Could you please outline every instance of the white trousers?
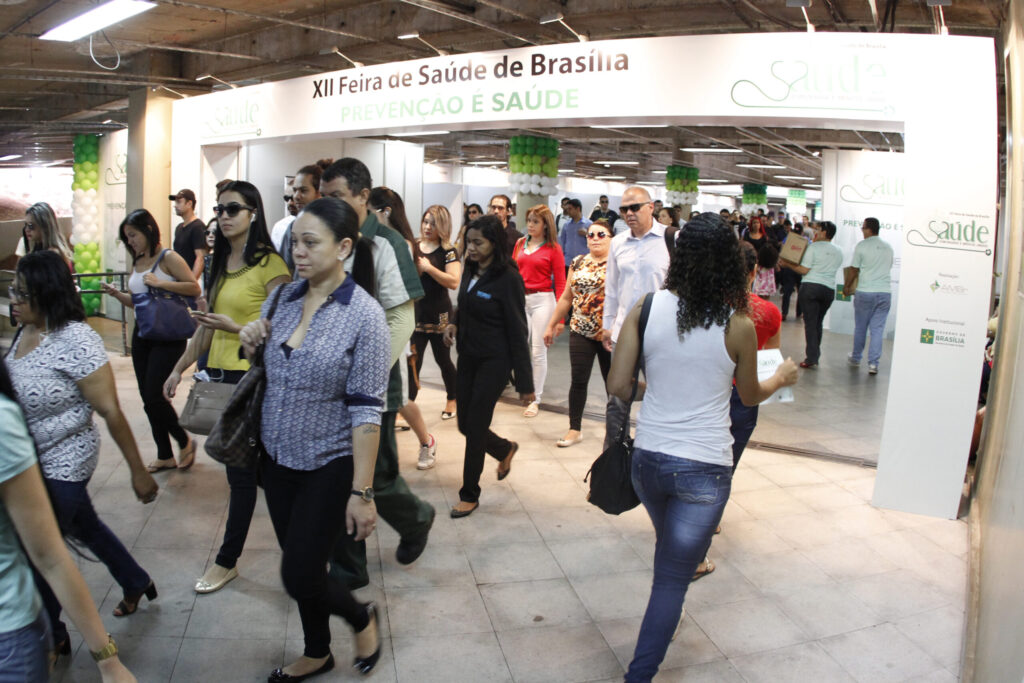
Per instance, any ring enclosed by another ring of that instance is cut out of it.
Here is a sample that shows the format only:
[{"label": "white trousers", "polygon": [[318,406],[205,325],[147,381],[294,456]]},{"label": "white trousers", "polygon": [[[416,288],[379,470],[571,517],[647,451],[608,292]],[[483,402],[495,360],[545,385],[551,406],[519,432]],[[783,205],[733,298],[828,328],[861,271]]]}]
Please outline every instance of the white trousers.
[{"label": "white trousers", "polygon": [[556,300],[553,292],[541,292],[526,295],[525,302],[526,314],[528,325],[534,385],[537,403],[541,402],[547,370],[547,348],[544,343],[543,336],[548,323],[555,309]]}]

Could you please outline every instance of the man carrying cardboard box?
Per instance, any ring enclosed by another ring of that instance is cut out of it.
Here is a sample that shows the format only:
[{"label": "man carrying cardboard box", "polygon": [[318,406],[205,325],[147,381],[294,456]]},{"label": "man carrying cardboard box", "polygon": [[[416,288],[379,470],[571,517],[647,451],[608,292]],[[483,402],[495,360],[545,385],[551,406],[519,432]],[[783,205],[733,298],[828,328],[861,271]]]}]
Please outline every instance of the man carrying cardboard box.
[{"label": "man carrying cardboard box", "polygon": [[798,295],[803,312],[805,336],[805,359],[799,365],[803,368],[813,368],[818,365],[823,324],[823,319],[834,299],[836,274],[842,263],[843,258],[841,250],[831,243],[837,231],[835,224],[829,221],[824,221],[816,225],[814,232],[814,241],[805,249],[800,266],[787,261],[780,261],[782,266],[800,273],[803,277]]}]

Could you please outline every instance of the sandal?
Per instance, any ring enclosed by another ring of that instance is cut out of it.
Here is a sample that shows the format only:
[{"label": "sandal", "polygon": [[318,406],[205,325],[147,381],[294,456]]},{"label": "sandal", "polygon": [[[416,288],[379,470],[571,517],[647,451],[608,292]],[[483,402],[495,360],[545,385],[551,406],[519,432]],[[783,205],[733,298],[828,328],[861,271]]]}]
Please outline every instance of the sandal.
[{"label": "sandal", "polygon": [[539,404],[536,402],[532,402],[526,408],[523,412],[523,416],[529,418],[536,417],[539,412]]},{"label": "sandal", "polygon": [[150,473],[154,473],[165,470],[177,469],[179,467],[174,463],[173,459],[169,459],[165,462],[169,462],[172,464],[166,465],[158,464],[166,461],[158,459],[158,460],[151,462],[145,469]]},{"label": "sandal", "polygon": [[[704,561],[699,565],[691,582],[695,581],[711,573],[715,570],[715,564],[707,557],[705,557]],[[701,565],[703,565],[705,569],[700,569]]]},{"label": "sandal", "polygon": [[177,465],[177,469],[182,471],[187,470],[194,464],[196,446],[194,438],[190,438],[189,444],[179,453],[179,460]]},{"label": "sandal", "polygon": [[128,616],[136,612],[143,596],[152,602],[157,596],[157,590],[154,583],[150,581],[147,587],[135,594],[131,595],[126,593],[113,612],[114,617],[123,617]]}]

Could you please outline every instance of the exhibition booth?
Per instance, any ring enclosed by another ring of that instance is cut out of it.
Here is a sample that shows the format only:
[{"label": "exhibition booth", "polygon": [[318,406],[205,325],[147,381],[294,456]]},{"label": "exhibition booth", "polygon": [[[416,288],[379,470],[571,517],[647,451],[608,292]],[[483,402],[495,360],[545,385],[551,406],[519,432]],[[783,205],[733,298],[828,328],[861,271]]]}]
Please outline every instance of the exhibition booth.
[{"label": "exhibition booth", "polygon": [[[900,262],[893,362],[874,498],[875,505],[944,517],[956,516],[972,430],[990,303],[998,185],[994,45],[990,39],[945,36],[821,33],[690,36],[550,45],[382,64],[222,91],[173,102],[171,186],[195,188],[201,207],[213,206],[215,181],[226,177],[250,179],[270,198],[286,176],[317,158],[355,156],[367,163],[376,184],[388,184],[404,197],[409,216],[418,216],[426,199],[461,210],[461,203],[483,202],[466,187],[483,187],[487,169],[424,169],[423,147],[398,141],[366,140],[366,136],[417,132],[651,123],[675,125],[788,126],[900,132],[906,143],[899,160],[899,218],[887,218],[884,237],[898,247]],[[881,180],[893,170],[877,159],[825,159],[820,218],[855,222],[878,210],[841,188],[858,185],[861,198],[878,199],[896,186]],[[549,190],[552,183],[535,181],[517,188]],[[563,179],[552,199],[575,191]],[[268,219],[284,209],[268,200]],[[480,171],[474,183],[463,176]],[[931,288],[936,281],[957,286]]]}]

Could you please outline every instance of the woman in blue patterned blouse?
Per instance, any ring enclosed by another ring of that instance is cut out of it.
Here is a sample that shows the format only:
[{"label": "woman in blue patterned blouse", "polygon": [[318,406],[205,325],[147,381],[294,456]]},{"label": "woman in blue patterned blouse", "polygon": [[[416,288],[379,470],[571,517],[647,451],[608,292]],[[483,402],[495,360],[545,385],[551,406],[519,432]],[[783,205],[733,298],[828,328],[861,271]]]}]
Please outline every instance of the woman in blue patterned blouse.
[{"label": "woman in blue patterned blouse", "polygon": [[[307,205],[292,224],[292,250],[298,281],[283,285],[272,321],[265,318],[245,325],[240,334],[241,344],[251,359],[262,342],[268,384],[262,410],[261,438],[267,455],[260,465],[268,510],[282,551],[282,579],[288,594],[297,601],[305,639],[304,656],[269,675],[271,683],[300,680],[333,669],[328,621],[331,614],[341,615],[356,632],[354,668],[365,675],[372,670],[380,654],[377,607],[357,602],[344,584],[328,577],[326,568],[331,549],[343,531],[362,541],[373,532],[376,516],[372,486],[382,408],[389,372],[390,341],[383,310],[372,297],[374,278],[370,245],[359,238],[357,215],[345,202],[324,197]],[[343,263],[356,250],[351,277],[343,270]],[[273,298],[263,305],[263,316],[267,314]]]}]

